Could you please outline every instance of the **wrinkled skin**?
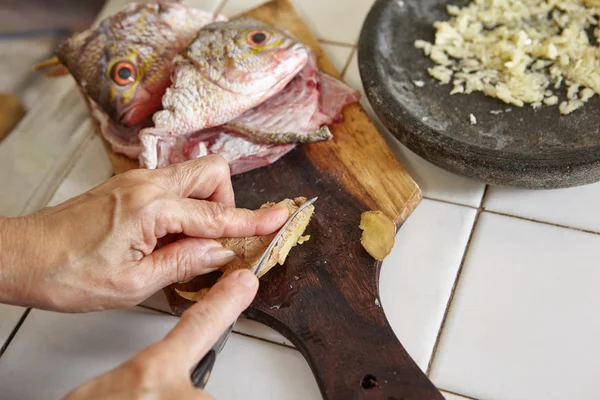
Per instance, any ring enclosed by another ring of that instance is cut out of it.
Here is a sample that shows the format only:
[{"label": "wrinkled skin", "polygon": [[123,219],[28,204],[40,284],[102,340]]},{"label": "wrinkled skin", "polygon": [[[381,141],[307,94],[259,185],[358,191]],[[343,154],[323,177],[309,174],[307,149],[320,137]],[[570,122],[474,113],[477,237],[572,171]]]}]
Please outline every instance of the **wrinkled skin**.
[{"label": "wrinkled skin", "polygon": [[[0,302],[63,312],[82,312],[115,308],[131,307],[168,284],[192,278],[221,266],[232,260],[235,255],[213,239],[221,237],[243,237],[268,234],[280,229],[290,215],[285,205],[254,211],[236,208],[227,162],[217,156],[211,156],[155,171],[133,170],[119,175],[81,195],[57,206],[43,209],[31,215],[12,218],[0,217]],[[254,298],[259,285],[257,277],[250,270],[241,270],[218,282],[202,301],[188,309],[174,328],[163,339],[141,351],[128,361],[74,389],[65,398],[69,400],[118,399],[174,399],[212,399],[210,395],[193,387],[189,372]],[[160,247],[156,246],[160,239],[166,239]]]},{"label": "wrinkled skin", "polygon": [[174,328],[165,338],[143,350],[134,357],[116,368],[85,383],[69,393],[64,400],[99,400],[103,399],[122,400],[209,400],[214,398],[207,393],[192,386],[189,374],[191,370],[208,351],[218,338],[250,303],[258,290],[258,280],[250,270],[239,270],[216,284],[202,301],[188,309]]},{"label": "wrinkled skin", "polygon": [[120,174],[91,190],[54,207],[45,208],[31,215],[15,218],[0,218],[0,302],[61,312],[85,312],[134,306],[169,284],[184,281],[213,270],[231,261],[235,255],[214,240],[223,237],[244,237],[269,234],[280,228],[290,216],[285,206],[252,211],[235,207],[234,194],[227,164],[220,156],[210,156],[153,171],[139,169]]},{"label": "wrinkled skin", "polygon": [[96,27],[75,35],[61,44],[58,48],[56,54],[61,63],[66,67],[87,95],[93,100],[114,120],[126,126],[134,126],[149,117],[161,107],[161,99],[169,83],[173,57],[183,48],[188,45],[203,26],[214,21],[224,21],[225,17],[219,16],[215,18],[212,13],[187,7],[181,4],[161,0],[147,4],[132,3],[121,11],[105,19]]}]

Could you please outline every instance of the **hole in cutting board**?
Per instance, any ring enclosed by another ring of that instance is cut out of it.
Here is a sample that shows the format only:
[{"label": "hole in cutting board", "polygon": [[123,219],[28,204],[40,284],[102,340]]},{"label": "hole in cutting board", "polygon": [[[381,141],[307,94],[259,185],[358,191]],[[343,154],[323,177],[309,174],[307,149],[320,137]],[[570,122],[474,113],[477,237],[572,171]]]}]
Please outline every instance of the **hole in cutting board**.
[{"label": "hole in cutting board", "polygon": [[362,388],[366,390],[370,390],[375,388],[379,385],[377,380],[373,375],[369,374],[367,374],[362,378],[361,383]]}]

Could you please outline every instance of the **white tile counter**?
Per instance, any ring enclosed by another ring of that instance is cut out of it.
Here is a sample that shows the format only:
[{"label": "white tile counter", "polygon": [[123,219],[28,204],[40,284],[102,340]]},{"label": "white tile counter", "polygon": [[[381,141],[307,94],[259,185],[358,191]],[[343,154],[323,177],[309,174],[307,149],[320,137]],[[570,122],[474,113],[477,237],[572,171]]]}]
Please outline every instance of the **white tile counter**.
[{"label": "white tile counter", "polygon": [[[375,121],[397,155],[423,190],[424,199],[400,230],[393,253],[384,261],[380,283],[380,299],[390,323],[403,345],[448,400],[488,399],[499,400],[592,400],[600,398],[600,343],[600,215],[596,209],[600,196],[600,184],[565,190],[535,191],[493,188],[444,171],[416,156],[398,142]],[[165,296],[159,293],[144,303],[144,307],[82,315],[66,315],[34,310],[25,315],[24,308],[0,305],[0,400],[57,399],[82,382],[125,361],[137,351],[163,337],[178,319],[159,311],[166,308]],[[82,101],[56,92],[57,101],[74,103],[69,118],[52,119],[52,109],[30,111],[48,114],[52,124],[64,124],[64,134],[52,137],[20,127],[0,144],[1,188],[0,215],[19,215],[48,204],[57,204],[102,182],[113,174],[101,144],[81,114],[85,112]],[[241,319],[218,361],[207,390],[218,399],[245,399],[309,400],[321,398],[314,377],[300,353],[280,334],[255,322]],[[361,24],[373,0],[293,0],[297,8],[322,43],[324,49],[349,84],[362,90],[356,58],[356,44]],[[261,0],[202,0],[186,2],[230,15],[259,4]],[[374,119],[374,115],[365,98],[361,104]],[[341,18],[340,9],[348,13]]]}]

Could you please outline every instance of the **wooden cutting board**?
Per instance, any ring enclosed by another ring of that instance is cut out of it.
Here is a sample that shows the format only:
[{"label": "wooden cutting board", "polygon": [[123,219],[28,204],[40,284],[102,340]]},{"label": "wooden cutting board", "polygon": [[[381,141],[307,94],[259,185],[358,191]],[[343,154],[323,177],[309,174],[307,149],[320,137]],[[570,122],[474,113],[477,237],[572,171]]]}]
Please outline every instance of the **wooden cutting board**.
[{"label": "wooden cutting board", "polygon": [[13,94],[7,93],[0,93],[0,142],[10,133],[23,117],[26,112],[25,108],[18,97]]},{"label": "wooden cutting board", "polygon": [[[246,312],[247,317],[270,326],[288,338],[303,354],[311,366],[324,398],[344,400],[357,399],[444,399],[408,355],[392,331],[379,304],[378,287],[380,263],[369,256],[360,244],[360,214],[368,210],[382,210],[400,226],[421,200],[421,191],[398,161],[360,106],[355,103],[344,110],[344,120],[331,126],[333,141],[300,146],[273,165],[233,177],[237,206],[256,209],[265,202],[303,196],[309,198],[319,196],[314,216],[307,230],[312,240],[293,249],[284,266],[275,268],[262,278],[259,294]],[[245,15],[288,30],[316,52],[320,69],[334,76],[340,77],[332,63],[324,54],[318,42],[287,0],[275,0],[249,11]],[[166,288],[165,292],[174,314],[181,315],[192,303],[179,297],[173,287],[192,291],[201,289],[210,278],[200,277],[190,282]],[[109,145],[104,142],[116,174],[139,166],[136,162],[111,151]]]}]

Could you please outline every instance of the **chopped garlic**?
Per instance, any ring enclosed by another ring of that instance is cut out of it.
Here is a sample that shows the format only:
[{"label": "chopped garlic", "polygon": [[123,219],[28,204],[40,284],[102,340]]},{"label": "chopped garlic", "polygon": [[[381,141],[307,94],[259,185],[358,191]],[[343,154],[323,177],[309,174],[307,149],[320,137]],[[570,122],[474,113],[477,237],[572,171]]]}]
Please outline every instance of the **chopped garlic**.
[{"label": "chopped garlic", "polygon": [[585,104],[580,100],[575,99],[577,100],[571,100],[568,102],[563,102],[559,105],[559,109],[560,113],[564,115],[569,114],[574,111],[582,107]]},{"label": "chopped garlic", "polygon": [[428,56],[431,54],[432,43],[422,40],[416,40],[414,44],[415,48],[420,49],[422,49],[425,55]]},{"label": "chopped garlic", "polygon": [[547,98],[543,101],[545,105],[550,106],[558,104],[559,99],[558,98],[558,97],[554,95],[552,96]]},{"label": "chopped garlic", "polygon": [[589,88],[584,88],[580,93],[580,97],[581,101],[585,103],[586,102],[595,95],[594,91]]},{"label": "chopped garlic", "polygon": [[558,50],[554,44],[555,43],[551,43],[549,44],[548,45],[546,55],[549,59],[553,60],[557,58],[559,54],[558,51]]},{"label": "chopped garlic", "polygon": [[422,40],[415,41],[414,46],[420,49],[438,65],[427,70],[431,76],[445,84],[452,83],[451,94],[464,94],[479,92],[519,107],[530,104],[535,108],[559,104],[553,90],[561,89],[562,82],[566,83],[568,101],[559,106],[560,113],[566,114],[582,107],[584,103],[596,94],[600,94],[600,52],[595,44],[590,42],[587,32],[591,27],[596,40],[600,40],[600,0],[475,0],[464,7],[447,5],[448,20],[435,22],[436,35],[433,43]]},{"label": "chopped garlic", "polygon": [[438,64],[446,66],[450,64],[451,64],[451,62],[448,56],[439,46],[434,45],[431,50],[430,58]]},{"label": "chopped garlic", "polygon": [[438,66],[431,68],[429,68],[428,71],[431,76],[440,81],[444,84],[448,84],[451,80],[452,72],[451,70],[443,66]]},{"label": "chopped garlic", "polygon": [[425,82],[421,80],[414,80],[413,82],[415,86],[419,87],[420,88],[424,87],[425,86]]},{"label": "chopped garlic", "polygon": [[473,125],[477,124],[477,120],[475,116],[471,113],[469,116],[471,125]]},{"label": "chopped garlic", "polygon": [[568,99],[572,100],[577,98],[578,96],[579,89],[579,85],[575,84],[573,85],[572,85],[568,88],[567,95]]},{"label": "chopped garlic", "polygon": [[464,93],[464,86],[459,84],[460,85],[455,85],[450,94],[451,95],[458,93]]}]

